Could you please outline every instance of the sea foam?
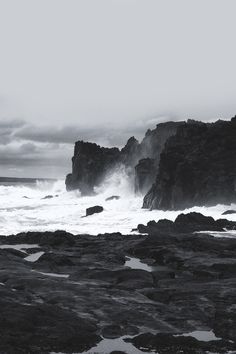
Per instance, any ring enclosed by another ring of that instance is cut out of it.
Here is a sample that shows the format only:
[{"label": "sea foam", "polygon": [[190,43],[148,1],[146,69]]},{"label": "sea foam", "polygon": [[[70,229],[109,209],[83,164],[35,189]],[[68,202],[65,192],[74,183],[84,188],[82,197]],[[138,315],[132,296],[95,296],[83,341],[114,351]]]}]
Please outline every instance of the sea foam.
[{"label": "sea foam", "polygon": [[[222,213],[228,209],[236,209],[236,205],[217,205],[213,207],[196,207],[182,211],[165,211],[155,210],[151,211],[142,209],[143,196],[135,196],[133,188],[134,184],[132,178],[128,177],[123,168],[112,172],[107,176],[102,184],[96,188],[96,195],[87,197],[81,196],[79,191],[66,192],[64,180],[42,182],[38,182],[34,185],[24,185],[17,184],[10,186],[0,185],[0,198],[1,202],[0,213],[0,234],[7,235],[28,231],[46,231],[65,230],[74,234],[86,234],[97,235],[98,233],[113,232],[120,232],[124,234],[129,234],[133,228],[136,228],[139,223],[145,224],[151,220],[157,221],[164,218],[174,220],[180,212],[186,213],[191,211],[195,211],[216,218],[214,219],[223,218]],[[85,218],[86,208],[99,204],[104,207],[104,211]],[[121,199],[107,201],[105,199],[113,195],[119,195]],[[236,221],[236,214],[227,215],[227,219]],[[52,199],[42,199],[48,195],[53,195]]]}]

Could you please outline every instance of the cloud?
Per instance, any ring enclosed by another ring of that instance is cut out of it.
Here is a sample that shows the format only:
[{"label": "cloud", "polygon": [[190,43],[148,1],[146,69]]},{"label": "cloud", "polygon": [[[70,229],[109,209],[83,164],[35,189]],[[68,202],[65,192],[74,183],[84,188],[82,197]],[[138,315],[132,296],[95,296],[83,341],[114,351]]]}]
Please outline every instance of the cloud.
[{"label": "cloud", "polygon": [[11,141],[15,139],[14,136],[16,130],[22,127],[26,124],[25,121],[19,119],[7,120],[2,120],[4,119],[0,120],[0,145],[5,145],[11,142]]},{"label": "cloud", "polygon": [[158,123],[169,120],[179,120],[179,117],[172,115],[161,115],[137,120],[134,122],[129,122],[125,124],[119,124],[120,121],[107,124],[89,126],[79,125],[67,125],[59,127],[51,126],[47,126],[25,125],[15,131],[14,136],[17,139],[36,142],[45,143],[70,144],[74,144],[76,141],[81,140],[93,142],[107,146],[116,146],[121,147],[125,144],[129,137],[135,135],[138,139],[142,139],[147,129],[153,129]]},{"label": "cloud", "polygon": [[[49,168],[53,169],[53,177],[57,177],[57,174],[63,176],[71,170],[71,158],[73,154],[73,147],[75,142],[79,140],[94,142],[100,145],[109,147],[116,146],[121,148],[131,136],[135,136],[140,142],[149,128],[154,129],[157,123],[169,120],[178,120],[179,118],[172,115],[163,115],[161,116],[152,116],[145,119],[140,119],[135,122],[127,122],[125,126],[118,121],[111,124],[91,126],[75,125],[55,126],[49,125],[39,126],[27,123],[26,121],[17,119],[7,120],[0,120],[0,162],[1,170],[6,171],[5,175],[11,173],[16,174],[16,168],[22,170],[21,175],[24,177],[27,169],[27,175],[42,176],[49,177]],[[32,171],[29,172],[31,166]]]}]

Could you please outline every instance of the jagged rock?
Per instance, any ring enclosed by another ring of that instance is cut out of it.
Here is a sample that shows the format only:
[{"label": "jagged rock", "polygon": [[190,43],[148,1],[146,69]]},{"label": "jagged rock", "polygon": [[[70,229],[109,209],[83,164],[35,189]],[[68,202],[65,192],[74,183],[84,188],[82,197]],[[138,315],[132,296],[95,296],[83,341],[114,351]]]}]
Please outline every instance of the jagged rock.
[{"label": "jagged rock", "polygon": [[222,215],[226,215],[235,214],[236,212],[236,210],[228,210],[224,212],[223,211]]},{"label": "jagged rock", "polygon": [[115,166],[119,160],[120,152],[118,148],[105,148],[93,143],[87,143],[82,141],[78,141],[75,145],[74,154],[72,161],[72,174],[67,175],[66,182],[67,190],[79,189],[82,194],[85,195],[92,194],[94,191],[94,187],[99,185],[108,171],[115,167]]},{"label": "jagged rock", "polygon": [[[93,143],[79,141],[75,143],[74,155],[72,159],[72,173],[68,174],[65,181],[67,190],[79,189],[83,195],[89,195],[94,193],[94,187],[98,186],[103,180],[106,174],[110,172],[117,167],[121,166],[125,167],[126,171],[129,176],[133,177],[135,173],[135,167],[138,163],[139,160],[148,158],[153,159],[153,163],[154,167],[150,169],[150,163],[146,174],[145,182],[140,181],[140,188],[145,190],[151,187],[154,179],[153,174],[155,174],[158,168],[160,155],[165,143],[169,136],[175,134],[177,127],[184,123],[181,122],[165,122],[157,125],[155,129],[148,131],[140,144],[133,136],[127,142],[125,146],[120,150],[117,148],[105,148]],[[139,165],[136,170],[139,171]],[[150,171],[151,175],[149,177],[148,175]],[[145,187],[141,187],[144,183]]]},{"label": "jagged rock", "polygon": [[104,210],[102,206],[92,206],[94,207],[87,208],[86,211],[86,216],[89,216],[94,214],[96,213],[100,213],[104,211],[102,210]]},{"label": "jagged rock", "polygon": [[191,121],[184,124],[177,128],[177,133],[168,139],[163,150],[161,155],[158,175],[155,183],[147,194],[144,199],[143,208],[171,210],[169,209],[185,209],[197,205],[201,206],[214,205],[219,203],[226,204],[236,202],[236,138],[236,119],[229,121],[218,121],[214,123],[206,123]]},{"label": "jagged rock", "polygon": [[135,137],[131,137],[127,142],[124,148],[121,149],[120,157],[120,161],[127,167],[133,168],[136,164],[138,160],[138,158],[140,154],[140,146],[138,141]]},{"label": "jagged rock", "polygon": [[141,159],[135,167],[135,193],[139,193],[144,195],[149,190],[150,186],[154,183],[157,171],[157,167],[154,159],[146,158],[145,159]]},{"label": "jagged rock", "polygon": [[110,197],[109,197],[105,199],[105,201],[118,200],[120,199],[120,196],[115,195]]}]

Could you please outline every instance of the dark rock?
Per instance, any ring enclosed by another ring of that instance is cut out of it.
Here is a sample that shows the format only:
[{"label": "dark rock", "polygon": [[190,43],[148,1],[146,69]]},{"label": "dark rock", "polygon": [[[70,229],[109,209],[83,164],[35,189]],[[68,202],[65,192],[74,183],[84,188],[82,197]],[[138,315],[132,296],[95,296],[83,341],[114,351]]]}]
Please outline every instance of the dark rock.
[{"label": "dark rock", "polygon": [[236,212],[236,210],[228,210],[224,212],[223,211],[222,215],[226,215],[235,214]]},{"label": "dark rock", "polygon": [[77,141],[75,145],[74,154],[72,161],[72,174],[67,175],[66,182],[66,186],[67,190],[79,189],[82,194],[85,195],[94,194],[94,187],[99,185],[102,181],[107,173],[117,165],[117,161],[119,161],[120,152],[118,148],[103,148],[96,144],[81,141]]},{"label": "dark rock", "polygon": [[138,140],[134,137],[131,137],[127,142],[124,148],[121,149],[120,157],[120,161],[127,167],[131,167],[131,168],[135,166],[138,160],[138,157],[140,153],[140,148]]},{"label": "dark rock", "polygon": [[89,216],[94,214],[96,213],[100,213],[104,211],[102,210],[104,210],[102,206],[92,206],[94,207],[87,208],[86,211],[86,216]]},{"label": "dark rock", "polygon": [[120,326],[116,325],[109,325],[111,326],[107,326],[102,329],[102,336],[105,338],[112,339],[121,337],[123,334],[122,328]]},{"label": "dark rock", "polygon": [[157,171],[157,168],[156,163],[154,159],[146,158],[145,159],[141,159],[135,167],[135,191],[136,193],[145,194],[149,190],[150,186],[154,183]]},{"label": "dark rock", "polygon": [[40,199],[43,199],[41,200],[47,199],[51,199],[55,196],[51,195],[48,195],[46,196]]},{"label": "dark rock", "polygon": [[20,233],[16,235],[11,235],[13,236],[9,237],[0,236],[0,240],[4,243],[11,244],[17,244],[21,243],[30,244],[38,244],[42,246],[56,246],[54,247],[60,246],[58,247],[73,246],[75,243],[75,237],[71,234],[65,231],[59,230],[58,230],[54,232],[32,232]]},{"label": "dark rock", "polygon": [[143,205],[144,208],[172,210],[185,209],[197,205],[201,206],[204,205],[228,204],[236,202],[236,162],[235,158],[236,154],[236,125],[233,121],[218,121],[214,123],[206,123],[191,121],[182,125],[177,129],[177,133],[168,139],[161,154],[158,175],[155,183],[145,197]]},{"label": "dark rock", "polygon": [[154,234],[158,232],[165,233],[185,233],[189,232],[210,231],[222,231],[225,229],[232,230],[236,229],[236,222],[229,221],[225,219],[214,220],[212,217],[208,217],[201,214],[201,213],[192,212],[185,214],[179,214],[174,222],[164,219],[157,222],[153,221],[149,221],[146,226],[142,224],[138,224],[138,231],[141,233]]},{"label": "dark rock", "polygon": [[96,328],[91,321],[80,318],[70,311],[61,308],[55,305],[40,304],[36,304],[29,306],[17,303],[13,303],[9,304],[5,299],[0,299],[1,310],[0,317],[0,330],[1,334],[0,349],[1,353],[47,353],[53,351],[61,351],[65,352],[82,351],[86,350],[100,341],[100,337],[95,334]]},{"label": "dark rock", "polygon": [[120,199],[120,196],[115,195],[110,197],[109,197],[105,199],[105,201],[118,200]]},{"label": "dark rock", "polygon": [[[189,230],[199,222],[202,225],[214,225],[211,219],[204,220],[200,215],[179,216],[180,228],[176,229],[175,223],[164,219],[156,229],[153,221],[148,224],[152,229],[152,233],[147,236],[137,235],[106,234],[97,236],[81,235],[73,236],[62,231],[55,233],[25,233],[0,238],[1,245],[24,243],[41,245],[37,250],[44,253],[35,263],[26,262],[18,252],[13,252],[9,249],[0,249],[0,353],[15,354],[25,354],[32,353],[41,354],[53,352],[76,353],[89,350],[101,340],[100,334],[110,338],[121,336],[136,335],[146,332],[158,333],[156,335],[144,334],[129,340],[138,348],[146,348],[147,352],[154,350],[161,354],[187,353],[202,354],[207,352],[222,353],[235,351],[236,335],[236,312],[235,308],[236,274],[236,238],[215,238],[205,233],[196,235],[189,231],[182,232],[185,226]],[[195,341],[193,337],[185,337],[180,334],[211,328],[221,340],[206,342]],[[125,262],[126,257],[136,257],[151,267],[151,271],[126,268]],[[228,221],[221,219],[220,226]],[[26,252],[32,253],[33,247]]]},{"label": "dark rock", "polygon": [[[164,123],[158,124],[154,130],[148,130],[142,142],[140,144],[133,136],[129,139],[124,147],[120,150],[117,148],[104,148],[96,144],[80,141],[76,142],[74,151],[74,155],[72,159],[72,173],[67,175],[65,183],[68,191],[76,189],[79,189],[83,195],[89,195],[94,193],[94,187],[98,186],[104,179],[106,175],[114,170],[114,169],[125,168],[127,174],[131,177],[133,177],[135,173],[135,165],[137,165],[139,160],[149,158],[154,161],[153,162],[151,167],[150,161],[148,167],[146,162],[144,167],[143,163],[137,167],[137,189],[140,179],[140,190],[146,191],[146,189],[150,188],[154,179],[153,175],[155,175],[158,168],[160,155],[166,141],[171,135],[175,134],[177,127],[184,123],[181,122],[168,122]],[[149,172],[152,175],[148,176]]]},{"label": "dark rock", "polygon": [[234,344],[222,340],[208,341],[210,342],[199,341],[193,337],[189,336],[183,336],[179,335],[177,336],[170,334],[166,334],[160,333],[155,335],[150,333],[142,334],[132,339],[127,339],[126,342],[131,342],[138,348],[149,352],[154,350],[160,354],[174,354],[178,353],[189,354],[203,354],[209,352],[225,353],[225,350],[235,349]]},{"label": "dark rock", "polygon": [[216,222],[212,217],[208,217],[201,214],[202,213],[190,212],[192,213],[178,215],[174,223],[175,224],[175,228],[180,232],[185,232],[204,231],[223,231],[223,230]]}]

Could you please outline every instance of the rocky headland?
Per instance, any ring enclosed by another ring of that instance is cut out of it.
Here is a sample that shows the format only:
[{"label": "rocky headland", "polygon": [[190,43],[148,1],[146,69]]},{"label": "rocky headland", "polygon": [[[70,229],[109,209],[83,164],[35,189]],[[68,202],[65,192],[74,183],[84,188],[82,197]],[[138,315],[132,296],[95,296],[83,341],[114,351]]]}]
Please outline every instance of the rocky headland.
[{"label": "rocky headland", "polygon": [[149,209],[179,210],[196,206],[207,206],[219,204],[229,204],[236,201],[236,119],[235,117],[228,121],[219,120],[213,123],[207,123],[191,120],[184,122],[169,122],[158,124],[155,129],[148,131],[140,144],[134,137],[130,138],[123,149],[113,148],[104,148],[95,144],[78,141],[75,145],[74,155],[72,161],[72,174],[67,175],[66,184],[68,190],[79,189],[83,195],[94,194],[94,187],[98,186],[109,172],[120,166],[124,167],[128,175],[132,176],[134,183],[133,188],[135,192],[144,196],[143,207]]},{"label": "rocky headland", "polygon": [[94,193],[94,187],[98,186],[103,180],[106,174],[118,167],[123,166],[128,174],[135,177],[135,192],[143,194],[147,192],[155,181],[161,153],[166,142],[169,137],[176,133],[177,129],[184,122],[165,122],[157,125],[155,129],[147,131],[145,136],[140,144],[134,137],[130,138],[122,149],[114,148],[105,148],[93,143],[80,141],[75,143],[74,154],[72,161],[72,173],[67,175],[66,182],[67,190],[79,189],[83,195],[89,195]]},{"label": "rocky headland", "polygon": [[[179,215],[175,222],[165,220],[137,226],[140,231],[146,234],[122,235],[118,233],[94,236],[84,235],[74,236],[63,231],[51,232],[29,232],[0,238],[0,257],[1,261],[0,278],[0,354],[57,353],[78,353],[82,352],[99,353],[99,344],[109,342],[104,354],[112,353],[114,348],[124,353],[125,343],[137,351],[174,354],[232,353],[236,352],[236,238],[214,237],[201,231],[214,231],[219,233],[226,228],[235,230],[236,224],[225,219],[215,220],[196,213],[186,214]],[[119,349],[111,344],[116,343],[118,337],[123,344]],[[199,332],[203,337],[199,338]]]},{"label": "rocky headland", "polygon": [[194,206],[209,206],[219,204],[228,204],[236,202],[236,117],[229,121],[218,121],[214,123],[206,123],[191,121],[180,126],[177,130],[176,134],[168,139],[162,152],[155,183],[147,194],[144,199],[144,208],[168,210],[174,209],[178,210],[188,208]]}]

